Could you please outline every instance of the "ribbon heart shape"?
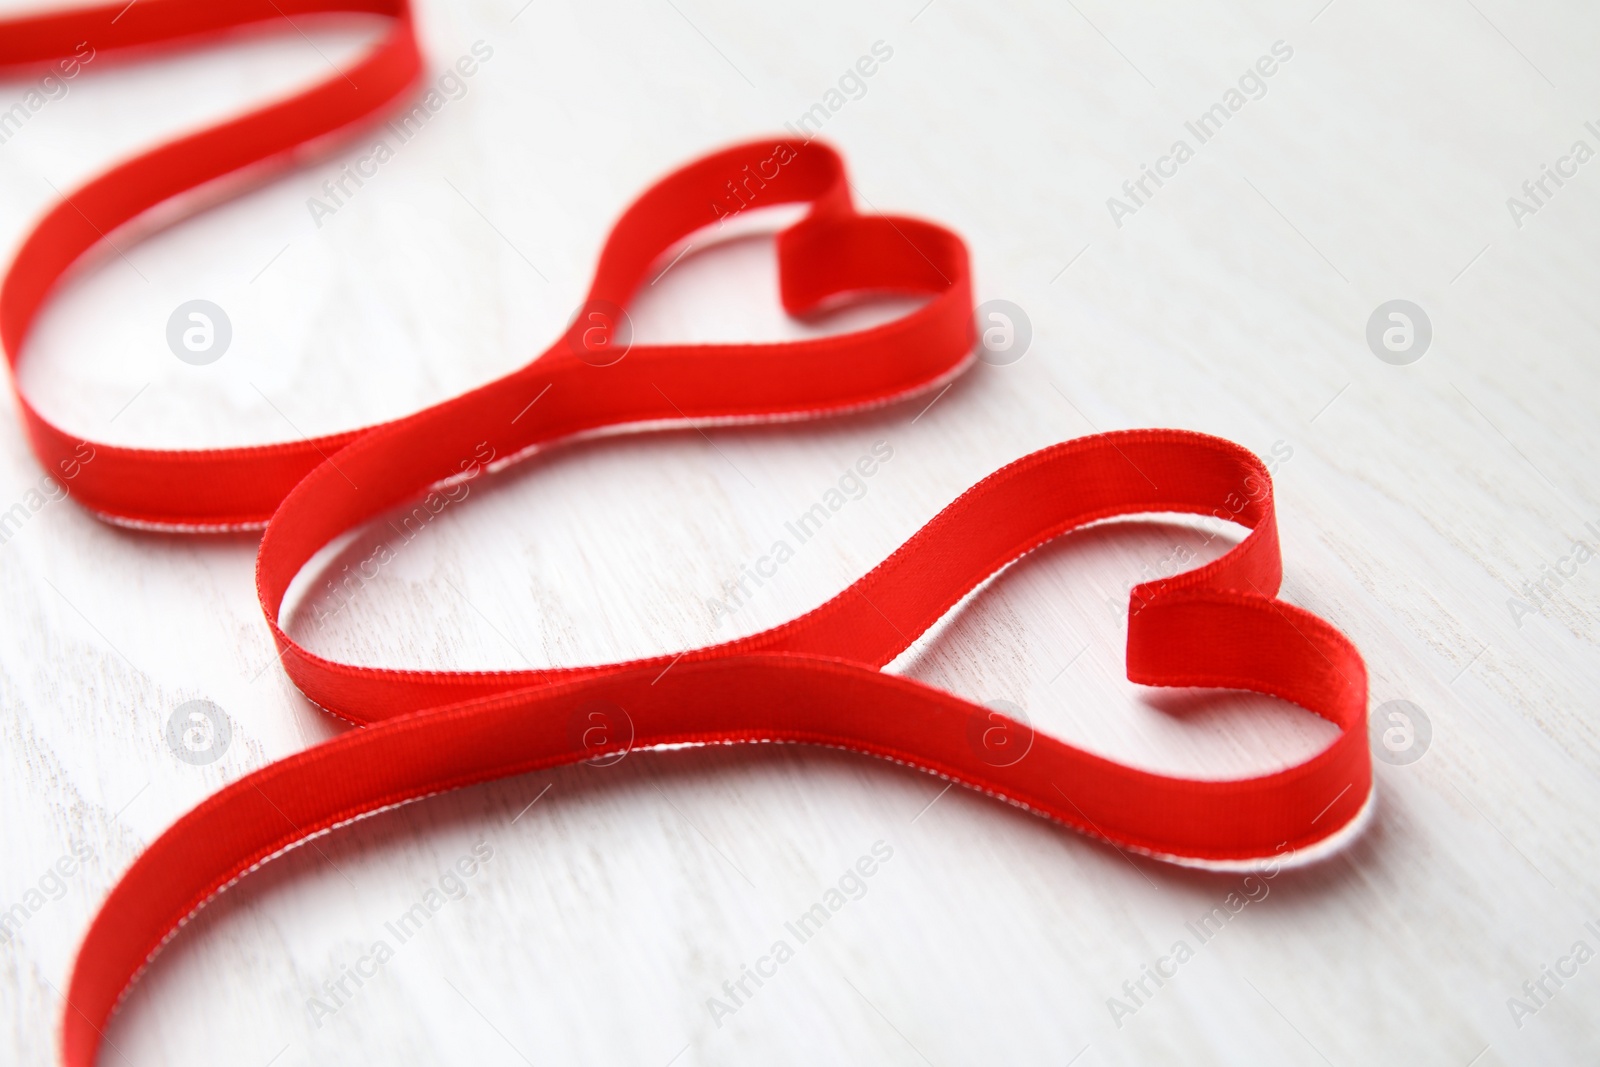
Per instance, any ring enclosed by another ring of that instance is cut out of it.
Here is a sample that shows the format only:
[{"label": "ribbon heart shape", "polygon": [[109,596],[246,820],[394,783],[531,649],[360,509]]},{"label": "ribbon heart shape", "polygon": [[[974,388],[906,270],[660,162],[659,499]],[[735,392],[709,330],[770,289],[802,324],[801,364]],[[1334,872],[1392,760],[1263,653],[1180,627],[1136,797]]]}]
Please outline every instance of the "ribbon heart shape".
[{"label": "ribbon heart shape", "polygon": [[[1225,440],[1175,429],[1123,431],[1067,441],[1016,460],[970,488],[875,569],[814,611],[760,634],[671,656],[576,668],[495,672],[381,670],[330,661],[296,644],[281,622],[290,585],[326,544],[389,510],[576,437],[625,429],[818,416],[883,404],[935,386],[971,364],[974,342],[970,270],[962,239],[927,221],[855,211],[841,158],[822,143],[780,140],[744,144],[700,158],[659,181],[622,214],[604,245],[587,298],[561,337],[528,365],[488,385],[393,422],[300,442],[192,452],[99,445],[71,483],[74,497],[110,522],[199,532],[265,526],[257,561],[258,597],[287,673],[312,702],[362,727],[244,776],[182,817],[143,852],[107,897],[84,939],[68,986],[62,1052],[71,1067],[93,1064],[107,1021],[135,976],[190,914],[251,869],[313,836],[393,805],[508,775],[654,748],[767,741],[827,745],[914,766],[1007,801],[1119,847],[1181,863],[1224,868],[1257,866],[1335,843],[1358,827],[1371,799],[1365,666],[1353,644],[1323,619],[1276,598],[1282,575],[1270,475],[1255,455]],[[951,694],[881,670],[987,578],[1054,538],[1099,521],[1156,512],[1221,517],[1249,531],[1224,555],[1190,572],[1137,586],[1130,595],[1127,676],[1144,685],[1250,689],[1302,706],[1341,728],[1327,748],[1281,771],[1233,780],[1200,780],[1157,774],[1106,759]],[[193,189],[274,165],[378,113],[414,84],[421,68],[409,11],[400,0],[145,1],[0,23],[0,69],[29,69],[79,53],[175,43],[315,13],[365,13],[389,19],[380,40],[350,69],[300,94],[146,152],[64,197],[26,238],[0,290],[0,338],[14,367],[33,320],[63,273],[111,233]],[[807,208],[776,240],[783,307],[801,317],[882,293],[920,298],[915,310],[871,328],[777,344],[629,345],[625,307],[654,267],[692,236],[718,224],[729,203]],[[47,421],[19,395],[32,446],[45,467],[64,469],[87,443]]]}]

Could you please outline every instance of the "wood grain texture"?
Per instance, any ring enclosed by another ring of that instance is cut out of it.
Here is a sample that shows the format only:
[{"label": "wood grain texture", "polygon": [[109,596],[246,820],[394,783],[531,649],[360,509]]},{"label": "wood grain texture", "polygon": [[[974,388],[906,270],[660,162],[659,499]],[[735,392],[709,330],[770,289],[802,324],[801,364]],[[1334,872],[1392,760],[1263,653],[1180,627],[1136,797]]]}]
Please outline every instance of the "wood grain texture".
[{"label": "wood grain texture", "polygon": [[[806,4],[783,13],[703,0],[634,5],[430,0],[420,15],[435,78],[479,40],[494,54],[338,211],[314,220],[307,204],[367,142],[103,258],[67,286],[37,330],[21,378],[49,416],[101,441],[189,447],[285,439],[393,416],[489,380],[539,351],[571,315],[609,222],[655,174],[705,149],[796,122],[879,40],[894,52],[822,128],[846,153],[864,207],[937,218],[970,241],[980,294],[1024,307],[1033,341],[1019,363],[976,367],[945,394],[827,423],[611,438],[517,467],[443,514],[331,617],[326,582],[383,535],[365,530],[309,582],[294,628],[317,650],[366,663],[432,668],[576,664],[687,648],[792,618],[866,571],[971,482],[1028,450],[1098,429],[1180,425],[1290,454],[1276,468],[1289,597],[1345,629],[1369,658],[1373,706],[1407,699],[1432,722],[1432,744],[1417,763],[1378,766],[1377,813],[1364,835],[1334,859],[1257,884],[1253,901],[1203,944],[1191,929],[1243,882],[1139,860],[920,774],[837,753],[782,746],[647,755],[472,788],[375,818],[270,865],[200,914],[139,984],[109,1033],[106,1064],[577,1063],[1479,1064],[1594,1063],[1600,1056],[1600,962],[1587,962],[1524,1018],[1507,1007],[1581,941],[1600,951],[1600,703],[1600,562],[1569,559],[1600,525],[1598,162],[1589,161],[1518,221],[1505,202],[1600,126],[1599,13],[1581,4],[1307,2],[1000,7],[950,0]],[[61,501],[33,512],[0,548],[0,904],[27,914],[0,954],[0,1061],[51,1064],[71,956],[97,904],[144,844],[222,783],[338,732],[278,671],[253,593],[251,538],[182,539],[118,531]],[[1010,569],[892,667],[969,697],[1019,703],[1038,727],[1145,766],[1219,776],[1296,760],[1327,739],[1320,720],[1267,700],[1143,691],[1122,678],[1123,600],[1132,582],[1218,550],[1191,526],[1138,522],[1073,535]],[[360,47],[360,28],[255,40],[154,65],[93,64],[0,145],[0,243],[11,249],[52,197],[141,145],[325,73]],[[757,237],[692,251],[642,297],[636,336],[660,340],[799,336],[778,308],[770,241]],[[706,604],[877,440],[895,452],[857,499],[726,619]],[[208,368],[182,364],[165,348],[166,317],[202,296],[229,313],[233,346]],[[1374,308],[1401,297],[1427,310],[1434,342],[1412,366],[1380,362],[1363,336]],[[192,698],[225,708],[233,740],[216,763],[190,766],[167,748],[167,717]],[[786,931],[878,841],[892,851],[857,895],[804,944]],[[1281,40],[1293,53],[1204,145],[1186,129]],[[1195,153],[1118,226],[1105,202],[1181,138]],[[0,511],[40,479],[10,405],[0,420]],[[728,1017],[707,1006],[782,939],[794,953]],[[326,1018],[310,1004],[381,941],[393,952]],[[1182,939],[1193,955],[1137,1005],[1123,988]],[[449,901],[404,944],[387,928],[432,889]],[[1572,574],[1524,613],[1507,604],[1565,558]],[[469,879],[440,881],[475,846],[493,851]],[[26,98],[32,82],[6,81],[0,110]]]}]

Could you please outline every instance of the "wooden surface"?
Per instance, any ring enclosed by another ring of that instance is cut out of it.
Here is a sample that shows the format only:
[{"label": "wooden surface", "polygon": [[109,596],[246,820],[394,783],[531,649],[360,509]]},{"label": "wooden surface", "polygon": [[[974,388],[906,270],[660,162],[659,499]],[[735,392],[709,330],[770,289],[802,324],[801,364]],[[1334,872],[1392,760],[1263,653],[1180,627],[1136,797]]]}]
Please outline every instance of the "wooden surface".
[{"label": "wooden surface", "polygon": [[[1377,764],[1376,814],[1361,838],[1331,860],[1256,883],[1139,860],[917,773],[835,753],[782,747],[650,754],[469,789],[366,821],[253,875],[183,931],[123,1006],[102,1062],[137,1064],[483,1063],[1334,1064],[1557,1064],[1600,1060],[1600,961],[1534,1000],[1523,990],[1582,942],[1600,952],[1600,697],[1600,564],[1570,556],[1575,538],[1600,550],[1598,160],[1517,219],[1506,202],[1600,125],[1599,13],[1576,2],[1531,8],[1501,0],[1204,5],[1040,4],[1025,12],[954,0],[805,4],[780,13],[700,0],[624,5],[433,0],[420,14],[434,76],[480,40],[493,50],[464,88],[349,201],[314,221],[306,204],[366,143],[102,259],[67,286],[37,330],[20,377],[44,410],[77,433],[113,442],[191,447],[285,439],[394,416],[493,378],[541,349],[571,315],[609,222],[654,175],[705,149],[794,123],[880,40],[893,54],[822,126],[847,155],[862,205],[939,219],[970,241],[980,294],[1025,308],[1032,345],[1012,366],[978,365],[943,395],[827,423],[626,437],[573,447],[517,469],[440,517],[324,626],[313,625],[319,575],[294,624],[315,649],[366,663],[438,668],[576,664],[687,648],[789,619],[862,574],[968,484],[1023,452],[1096,429],[1173,425],[1221,434],[1281,460],[1276,468],[1289,597],[1345,629],[1369,658],[1373,706],[1408,700],[1431,722],[1431,745],[1410,765]],[[50,1064],[71,956],[96,906],[144,843],[223,783],[338,732],[277,670],[252,587],[253,538],[189,539],[122,532],[59,500],[30,513],[0,550],[0,902],[26,915],[0,956],[0,1061]],[[1295,761],[1328,739],[1320,720],[1265,699],[1144,692],[1121,675],[1127,586],[1218,551],[1191,527],[1150,522],[1068,537],[1005,574],[893,668],[975,698],[1020,704],[1038,727],[1140,765],[1221,776]],[[283,35],[157,64],[94,63],[0,147],[0,243],[12,248],[54,195],[152,140],[323,74],[367,39],[365,30]],[[641,339],[798,336],[777,307],[770,241],[758,236],[691,253],[645,294],[633,314]],[[876,441],[894,450],[865,493],[720,626],[705,604]],[[163,332],[174,307],[198,297],[225,308],[235,335],[225,358],[201,368],[174,359]],[[1434,340],[1419,362],[1391,366],[1367,347],[1367,318],[1392,298],[1425,308]],[[232,741],[215,763],[180,762],[164,737],[174,708],[200,698],[225,709]],[[893,853],[812,940],[785,931],[878,842]],[[493,852],[422,931],[401,945],[387,929],[475,847]],[[1280,41],[1293,53],[1204,145],[1186,129]],[[40,477],[10,405],[0,420],[0,511],[25,499]],[[1130,215],[1106,205],[1181,138],[1195,152]],[[730,1015],[707,1003],[782,939],[795,952]],[[1137,1004],[1124,989],[1182,940],[1193,954]],[[1203,944],[1189,927],[1236,892],[1257,896]],[[357,964],[373,974],[336,1008],[323,986]],[[1573,574],[1535,600],[1522,587],[1558,563]],[[25,98],[30,82],[5,82],[0,109]]]}]

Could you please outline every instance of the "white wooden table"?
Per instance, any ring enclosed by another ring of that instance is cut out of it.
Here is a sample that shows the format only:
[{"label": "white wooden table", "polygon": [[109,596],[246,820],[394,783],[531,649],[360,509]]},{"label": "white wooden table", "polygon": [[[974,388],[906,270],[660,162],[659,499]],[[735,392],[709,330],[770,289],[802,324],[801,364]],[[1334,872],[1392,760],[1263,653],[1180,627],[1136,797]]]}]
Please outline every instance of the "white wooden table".
[{"label": "white wooden table", "polygon": [[[307,207],[367,143],[123,250],[75,277],[41,322],[20,377],[45,411],[79,434],[112,442],[188,447],[287,439],[391,417],[489,380],[538,352],[568,319],[615,213],[655,175],[706,149],[798,122],[876,43],[893,53],[828,111],[821,132],[846,152],[864,206],[938,219],[971,243],[980,294],[1025,308],[1033,341],[1018,363],[976,367],[942,397],[819,424],[619,438],[575,447],[518,469],[436,522],[326,625],[295,624],[314,649],[364,663],[444,668],[587,663],[687,648],[789,619],[861,575],[973,480],[1026,451],[1096,429],[1170,425],[1209,431],[1274,455],[1290,598],[1343,627],[1369,659],[1373,707],[1409,700],[1432,728],[1422,759],[1377,765],[1377,810],[1364,835],[1330,861],[1282,873],[1204,944],[1189,929],[1242,881],[1139,860],[917,773],[835,753],[780,747],[644,755],[469,789],[361,823],[254,875],[184,930],[123,1005],[102,1062],[137,1064],[485,1063],[1410,1064],[1594,1063],[1600,1055],[1600,962],[1567,960],[1578,941],[1599,952],[1600,564],[1571,556],[1575,539],[1600,550],[1599,163],[1570,157],[1575,140],[1600,150],[1600,12],[1576,2],[1532,8],[1498,0],[1204,5],[1039,4],[1026,12],[958,0],[807,3],[783,13],[703,0],[617,5],[431,0],[420,13],[434,75],[480,42],[492,52],[428,126],[331,215]],[[184,539],[119,531],[61,500],[29,512],[0,546],[0,903],[24,914],[0,954],[0,1061],[52,1063],[65,976],[92,912],[144,844],[223,783],[338,732],[280,674],[253,592],[253,538]],[[1328,740],[1326,724],[1269,700],[1152,694],[1122,677],[1123,603],[1130,583],[1216,551],[1191,526],[1150,522],[1072,536],[1010,571],[893,668],[973,698],[1017,702],[1040,728],[1145,766],[1218,776],[1286,764]],[[366,33],[318,30],[145,65],[93,64],[0,144],[0,244],[12,248],[52,198],[142,145],[315,77],[356,53]],[[640,339],[798,336],[777,306],[770,241],[752,238],[687,255],[634,309]],[[867,492],[718,627],[705,602],[878,440],[894,449]],[[196,368],[167,350],[167,316],[196,297],[224,307],[234,334],[225,359]],[[1422,359],[1394,366],[1368,348],[1367,319],[1394,298],[1421,306],[1433,333]],[[175,708],[201,698],[225,709],[232,739],[214,763],[181,762],[164,736]],[[785,929],[880,841],[875,874],[819,934],[800,945]],[[0,419],[0,511],[27,500],[40,476],[10,404]],[[489,856],[423,930],[401,943],[387,928],[476,847]],[[1193,953],[1161,987],[1133,985],[1182,939]],[[777,974],[736,1004],[724,989],[758,964]],[[30,83],[8,81],[0,110],[26,98]],[[794,957],[761,964],[781,938]]]}]

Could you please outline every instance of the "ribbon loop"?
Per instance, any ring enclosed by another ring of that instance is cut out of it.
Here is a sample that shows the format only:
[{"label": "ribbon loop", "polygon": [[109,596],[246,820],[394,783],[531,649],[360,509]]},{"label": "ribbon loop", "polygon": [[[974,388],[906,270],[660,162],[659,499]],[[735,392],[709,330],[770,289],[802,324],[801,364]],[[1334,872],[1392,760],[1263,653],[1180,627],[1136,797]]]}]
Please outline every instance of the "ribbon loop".
[{"label": "ribbon loop", "polygon": [[[826,143],[779,139],[741,144],[699,158],[658,181],[629,207],[615,224],[603,248],[587,299],[626,306],[660,259],[676,245],[709,226],[721,227],[744,211],[794,204],[810,204],[809,218],[853,214],[843,159]],[[786,273],[794,262],[779,241],[779,271]]]},{"label": "ribbon loop", "polygon": [[[154,222],[152,210],[217,180],[293,161],[295,153],[376,114],[414,83],[422,67],[409,10],[404,0],[146,0],[0,22],[0,71],[27,70],[51,60],[81,59],[80,45],[93,51],[182,44],[235,27],[262,26],[281,20],[292,30],[289,15],[370,14],[388,17],[387,31],[356,64],[304,91],[231,120],[164,144],[121,164],[60,199],[25,238],[0,288],[0,342],[15,373],[25,340],[45,299],[83,254],[135,219]],[[72,491],[82,504],[111,521],[138,527],[217,531],[262,525],[279,499],[322,458],[354,438],[351,431],[293,443],[197,451],[163,451],[92,443],[96,459],[73,480]],[[47,470],[66,470],[87,442],[50,422],[18,393],[32,448]]]}]

